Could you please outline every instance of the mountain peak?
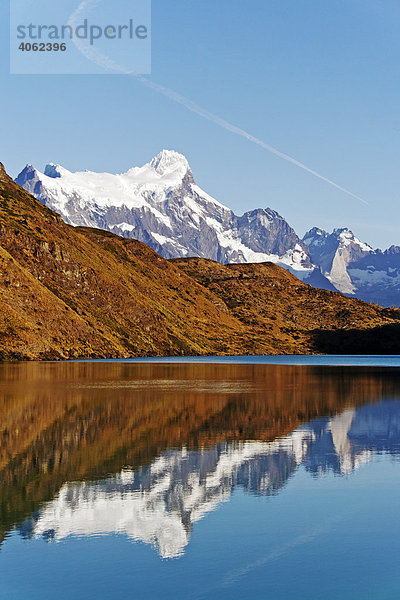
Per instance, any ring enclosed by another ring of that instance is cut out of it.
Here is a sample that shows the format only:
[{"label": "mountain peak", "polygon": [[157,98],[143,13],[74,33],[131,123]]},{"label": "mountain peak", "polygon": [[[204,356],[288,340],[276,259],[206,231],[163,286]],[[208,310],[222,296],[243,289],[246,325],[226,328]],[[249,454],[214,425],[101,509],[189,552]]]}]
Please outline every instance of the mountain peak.
[{"label": "mountain peak", "polygon": [[347,235],[347,237],[354,237],[354,235],[352,231],[346,227],[341,227],[343,228],[337,228],[333,229],[333,234],[337,236],[339,236],[343,234]]},{"label": "mountain peak", "polygon": [[38,172],[32,164],[27,164],[23,170],[19,174],[15,180],[15,182],[22,187],[26,186],[28,184],[36,182],[38,178]]},{"label": "mountain peak", "polygon": [[170,172],[176,171],[178,169],[184,170],[184,174],[190,169],[189,164],[185,156],[175,151],[163,149],[158,155],[151,160],[150,164],[159,175],[164,175]]},{"label": "mountain peak", "polygon": [[24,168],[21,173],[27,173],[25,174],[32,173],[36,173],[36,168],[30,163],[28,163]]},{"label": "mountain peak", "polygon": [[364,243],[359,240],[350,229],[344,227],[342,228],[338,228],[334,229],[332,235],[336,237],[341,245],[345,247],[351,244],[359,247],[361,251],[366,252],[373,252],[373,248],[367,244]]},{"label": "mountain peak", "polygon": [[352,243],[357,243],[359,242],[355,236],[352,231],[345,227],[341,227],[343,228],[337,228],[333,229],[332,236],[336,238],[339,244],[346,246]]},{"label": "mountain peak", "polygon": [[49,177],[54,178],[59,178],[66,174],[69,174],[70,172],[59,164],[52,163],[48,163],[45,167],[44,174]]},{"label": "mountain peak", "polygon": [[389,247],[385,252],[386,255],[392,255],[392,256],[396,255],[400,255],[400,247],[395,245],[393,245]]},{"label": "mountain peak", "polygon": [[313,227],[304,235],[302,239],[303,243],[307,246],[316,245],[321,245],[326,239],[330,235],[326,231],[322,229],[317,227]]}]

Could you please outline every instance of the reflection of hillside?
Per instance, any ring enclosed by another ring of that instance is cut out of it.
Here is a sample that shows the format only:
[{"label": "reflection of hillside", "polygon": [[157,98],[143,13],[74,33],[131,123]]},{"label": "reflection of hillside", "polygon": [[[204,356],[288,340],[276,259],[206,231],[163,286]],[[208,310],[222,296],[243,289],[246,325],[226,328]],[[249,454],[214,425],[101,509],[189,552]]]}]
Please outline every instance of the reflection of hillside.
[{"label": "reflection of hillside", "polygon": [[[41,536],[48,538],[63,539],[71,535],[89,536],[119,532],[134,540],[138,540],[155,545],[164,558],[177,556],[182,553],[189,540],[194,523],[216,508],[222,502],[227,501],[236,485],[243,485],[256,493],[270,494],[281,488],[303,458],[294,451],[299,439],[286,439],[279,442],[232,442],[201,450],[167,450],[145,468],[124,470],[115,476],[95,482],[78,482],[65,484],[58,495],[31,519],[20,525],[20,532],[26,538]],[[305,450],[311,434],[306,431],[301,445]]]},{"label": "reflection of hillside", "polygon": [[54,500],[44,505],[38,513],[20,526],[20,532],[26,538],[42,536],[46,539],[64,539],[70,536],[88,536],[121,533],[133,540],[153,544],[164,558],[176,557],[183,553],[190,537],[193,525],[221,503],[228,500],[235,487],[240,486],[257,495],[271,495],[280,490],[298,467],[303,463],[308,470],[321,474],[330,469],[342,474],[347,474],[369,460],[378,449],[398,455],[400,451],[400,402],[387,402],[346,411],[332,418],[318,419],[300,427],[286,437],[273,441],[226,442],[213,447],[199,450],[173,449],[166,451],[144,468],[126,469],[112,477],[95,482],[66,483]]},{"label": "reflection of hillside", "polygon": [[357,369],[324,369],[257,365],[214,365],[194,364],[170,365],[94,364],[88,363],[66,364],[32,364],[2,365],[0,369],[0,418],[1,436],[0,461],[1,529],[5,531],[37,510],[42,502],[53,498],[65,482],[73,480],[96,479],[118,472],[125,466],[135,467],[148,464],[161,453],[170,447],[185,447],[189,450],[234,441],[256,440],[266,442],[286,435],[307,421],[343,410],[347,407],[398,395],[400,389],[395,372]]}]

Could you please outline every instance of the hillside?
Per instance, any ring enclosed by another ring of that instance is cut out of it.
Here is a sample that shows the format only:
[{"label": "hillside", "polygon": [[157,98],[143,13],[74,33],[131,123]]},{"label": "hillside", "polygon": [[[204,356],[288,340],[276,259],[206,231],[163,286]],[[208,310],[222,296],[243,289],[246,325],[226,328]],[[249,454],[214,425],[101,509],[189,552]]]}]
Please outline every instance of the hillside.
[{"label": "hillside", "polygon": [[193,278],[224,301],[230,311],[242,324],[251,329],[256,337],[268,337],[278,353],[298,353],[321,352],[326,353],[397,353],[400,349],[398,341],[400,310],[385,308],[345,296],[337,292],[317,289],[305,284],[287,271],[272,263],[225,265],[203,259],[194,258],[190,259],[176,259],[172,262]]},{"label": "hillside", "polygon": [[60,217],[12,181],[1,166],[0,176],[0,358],[6,359],[119,358],[148,355],[308,353],[328,351],[339,352],[358,335],[356,352],[365,352],[365,335],[375,343],[379,337],[377,352],[397,352],[400,310],[385,309],[330,292],[315,289],[302,283],[288,272],[270,263],[225,266],[205,259],[167,261],[143,243],[123,238],[102,230],[69,226]]},{"label": "hillside", "polygon": [[[5,359],[20,358],[124,357],[151,354],[194,354],[234,352],[237,347],[244,349],[251,338],[241,339],[245,334],[244,328],[226,309],[216,297],[142,243],[124,239],[100,230],[74,228],[64,223],[61,218],[11,181],[3,169],[0,175],[0,356]],[[218,330],[211,326],[219,322]],[[269,350],[265,343],[262,350]]]}]

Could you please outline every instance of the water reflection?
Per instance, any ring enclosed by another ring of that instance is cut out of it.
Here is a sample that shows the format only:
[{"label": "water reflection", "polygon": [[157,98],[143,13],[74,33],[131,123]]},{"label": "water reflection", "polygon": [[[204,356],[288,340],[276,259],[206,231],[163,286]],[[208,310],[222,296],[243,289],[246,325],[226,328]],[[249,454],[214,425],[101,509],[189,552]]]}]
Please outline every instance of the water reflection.
[{"label": "water reflection", "polygon": [[1,522],[4,535],[16,525],[25,539],[42,537],[48,540],[63,540],[70,536],[91,536],[118,533],[155,546],[163,558],[177,557],[185,551],[195,523],[229,499],[235,487],[240,486],[257,495],[275,495],[301,465],[313,475],[322,475],[329,470],[341,475],[347,475],[381,451],[397,457],[400,447],[400,388],[397,371],[385,370],[247,365],[146,365],[85,364],[49,365],[10,365],[1,367],[1,440],[0,466]]},{"label": "water reflection", "polygon": [[387,452],[397,456],[400,451],[400,402],[386,403],[346,411],[331,419],[319,419],[299,428],[285,438],[270,442],[238,442],[219,444],[212,448],[190,451],[185,448],[164,452],[148,466],[137,470],[127,469],[112,477],[95,482],[66,483],[56,498],[19,528],[25,538],[38,537],[60,540],[72,535],[87,536],[121,533],[133,540],[153,544],[164,559],[182,555],[188,543],[194,523],[216,508],[222,502],[227,501],[236,486],[243,486],[250,492],[261,495],[270,495],[279,491],[301,463],[312,473],[322,475],[330,468],[338,474],[346,475],[371,459],[375,452]]}]

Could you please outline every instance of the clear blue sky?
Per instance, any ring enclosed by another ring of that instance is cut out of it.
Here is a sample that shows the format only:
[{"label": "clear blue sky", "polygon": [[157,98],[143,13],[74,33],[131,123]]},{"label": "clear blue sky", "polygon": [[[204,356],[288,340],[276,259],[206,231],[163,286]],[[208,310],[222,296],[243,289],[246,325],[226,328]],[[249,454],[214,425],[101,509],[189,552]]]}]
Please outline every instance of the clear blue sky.
[{"label": "clear blue sky", "polygon": [[132,166],[144,164],[163,148],[177,149],[189,158],[196,180],[204,189],[238,213],[257,207],[274,207],[301,234],[314,225],[329,229],[347,225],[363,240],[380,247],[400,243],[400,5],[397,0],[170,0],[153,0],[153,53],[152,80],[172,89],[299,160],[369,201],[367,206],[262,149],[179,106],[128,76],[9,76],[8,1],[0,1],[0,107],[0,159],[13,177],[29,162],[41,170],[46,162],[57,162],[72,170],[124,171]]}]

